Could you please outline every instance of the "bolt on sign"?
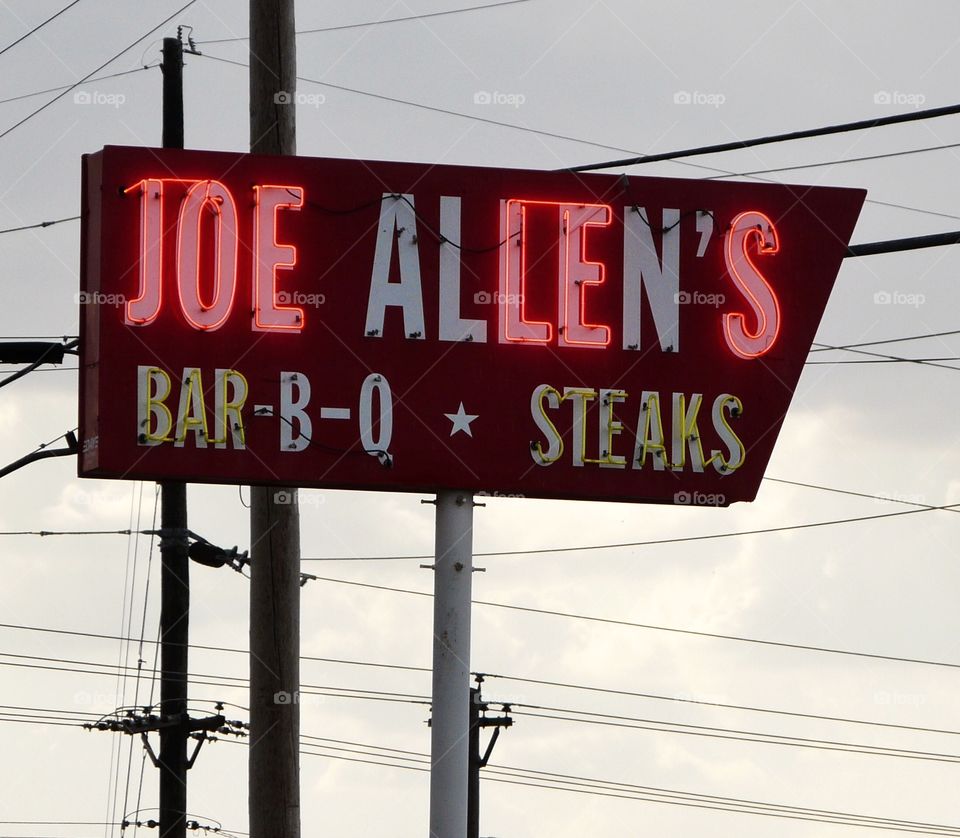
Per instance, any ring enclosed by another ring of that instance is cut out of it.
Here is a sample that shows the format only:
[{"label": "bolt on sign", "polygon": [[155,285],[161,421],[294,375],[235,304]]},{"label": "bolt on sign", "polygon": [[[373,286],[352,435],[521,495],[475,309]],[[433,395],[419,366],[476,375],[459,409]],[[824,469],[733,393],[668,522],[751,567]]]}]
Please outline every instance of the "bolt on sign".
[{"label": "bolt on sign", "polygon": [[451,488],[519,496],[653,502],[705,498],[720,505],[754,499],[865,196],[863,190],[120,147],[108,147],[83,159],[80,452],[81,476],[429,492]]}]

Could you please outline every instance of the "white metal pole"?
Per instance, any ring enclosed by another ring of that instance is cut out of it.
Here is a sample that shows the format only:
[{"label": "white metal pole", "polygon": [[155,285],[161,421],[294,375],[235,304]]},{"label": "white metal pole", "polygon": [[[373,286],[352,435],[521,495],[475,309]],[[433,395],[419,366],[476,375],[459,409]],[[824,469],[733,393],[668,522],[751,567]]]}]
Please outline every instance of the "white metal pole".
[{"label": "white metal pole", "polygon": [[469,716],[473,496],[470,492],[440,491],[436,501],[436,538],[432,702],[430,809],[430,838],[467,838],[469,762]]}]

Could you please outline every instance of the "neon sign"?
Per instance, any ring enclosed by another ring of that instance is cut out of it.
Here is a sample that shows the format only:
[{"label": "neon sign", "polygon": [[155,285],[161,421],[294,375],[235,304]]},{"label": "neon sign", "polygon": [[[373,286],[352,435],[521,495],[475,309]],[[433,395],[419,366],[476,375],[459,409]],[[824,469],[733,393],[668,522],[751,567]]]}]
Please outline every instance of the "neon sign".
[{"label": "neon sign", "polygon": [[92,304],[82,308],[82,473],[93,476],[427,491],[447,487],[546,497],[672,502],[677,492],[726,504],[755,495],[863,198],[862,191],[813,187],[797,202],[792,188],[769,184],[711,182],[109,147],[85,159],[82,286]]}]

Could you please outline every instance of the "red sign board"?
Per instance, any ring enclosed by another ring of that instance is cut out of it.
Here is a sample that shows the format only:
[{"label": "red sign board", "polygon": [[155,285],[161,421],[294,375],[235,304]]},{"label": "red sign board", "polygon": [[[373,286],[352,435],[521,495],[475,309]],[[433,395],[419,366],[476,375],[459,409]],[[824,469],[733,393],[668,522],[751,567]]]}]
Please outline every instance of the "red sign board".
[{"label": "red sign board", "polygon": [[754,498],[866,193],[862,190],[153,149],[110,147],[84,158],[81,347],[81,476],[416,491],[453,488],[504,495],[725,505]]}]

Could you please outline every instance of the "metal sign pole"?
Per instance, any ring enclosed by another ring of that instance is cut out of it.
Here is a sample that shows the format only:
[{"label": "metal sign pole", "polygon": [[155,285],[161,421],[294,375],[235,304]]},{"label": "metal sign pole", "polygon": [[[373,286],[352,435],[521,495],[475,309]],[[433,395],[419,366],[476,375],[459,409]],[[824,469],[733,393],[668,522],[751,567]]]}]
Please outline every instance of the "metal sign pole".
[{"label": "metal sign pole", "polygon": [[471,624],[473,495],[469,492],[440,491],[436,500],[436,542],[433,653],[430,808],[430,838],[467,838],[469,755],[470,638]]}]

